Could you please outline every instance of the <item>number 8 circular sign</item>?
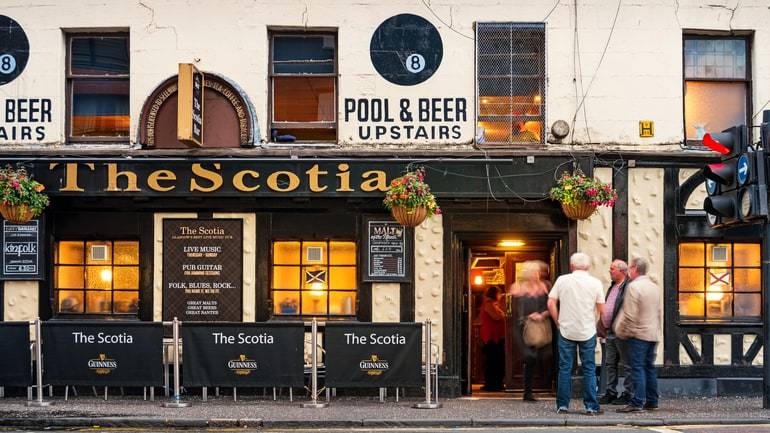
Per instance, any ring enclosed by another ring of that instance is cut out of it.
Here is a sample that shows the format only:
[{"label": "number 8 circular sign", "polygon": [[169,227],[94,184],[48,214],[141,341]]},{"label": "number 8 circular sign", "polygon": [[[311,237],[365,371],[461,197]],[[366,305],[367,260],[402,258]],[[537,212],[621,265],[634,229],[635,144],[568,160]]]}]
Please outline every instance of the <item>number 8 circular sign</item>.
[{"label": "number 8 circular sign", "polygon": [[12,81],[21,74],[26,66],[29,56],[29,42],[24,31],[16,21],[4,15],[0,15],[0,50],[0,85],[6,84]]},{"label": "number 8 circular sign", "polygon": [[397,85],[410,86],[421,83],[430,78],[437,70],[442,60],[443,54],[443,44],[438,30],[428,21],[420,16],[409,14],[400,14],[387,19],[381,23],[375,31],[370,42],[370,55],[372,63],[379,74],[388,81]]}]

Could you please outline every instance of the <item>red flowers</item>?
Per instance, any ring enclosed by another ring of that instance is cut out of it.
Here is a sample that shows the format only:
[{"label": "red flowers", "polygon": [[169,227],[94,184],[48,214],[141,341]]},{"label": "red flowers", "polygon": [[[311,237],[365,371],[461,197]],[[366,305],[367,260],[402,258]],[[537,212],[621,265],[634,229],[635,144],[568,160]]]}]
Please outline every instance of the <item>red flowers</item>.
[{"label": "red flowers", "polygon": [[418,169],[413,172],[409,172],[399,178],[393,179],[383,201],[384,206],[389,210],[394,206],[401,206],[411,210],[417,207],[426,207],[428,217],[442,213],[428,185],[424,183],[425,173],[423,169]]}]

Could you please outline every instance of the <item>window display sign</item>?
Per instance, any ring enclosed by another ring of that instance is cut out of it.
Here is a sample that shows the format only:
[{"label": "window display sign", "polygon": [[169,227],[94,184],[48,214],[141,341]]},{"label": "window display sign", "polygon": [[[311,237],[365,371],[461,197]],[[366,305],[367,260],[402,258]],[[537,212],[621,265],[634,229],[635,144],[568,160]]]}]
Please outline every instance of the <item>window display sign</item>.
[{"label": "window display sign", "polygon": [[301,388],[304,384],[304,324],[300,322],[282,322],[280,323],[242,323],[222,324],[185,323],[182,327],[182,337],[184,342],[183,361],[184,369],[183,382],[184,386],[271,387],[297,386]]},{"label": "window display sign", "polygon": [[368,323],[346,322],[326,322],[325,339],[326,387],[372,387],[417,386],[422,385],[421,361],[422,323]]},{"label": "window display sign", "polygon": [[34,279],[43,279],[40,261],[41,254],[40,249],[41,245],[39,232],[40,220],[33,220],[20,224],[16,224],[3,220],[3,232],[2,279],[8,280],[19,279],[29,280]]},{"label": "window display sign", "polygon": [[42,324],[42,347],[44,363],[44,383],[55,385],[130,386],[163,386],[163,325],[158,322],[73,322],[69,321],[53,322],[47,321]]},{"label": "window display sign", "polygon": [[169,321],[176,317],[182,321],[242,321],[242,287],[243,273],[242,269],[243,253],[242,219],[164,219],[163,227],[163,320]]},{"label": "window display sign", "polygon": [[4,355],[0,357],[0,386],[28,386],[32,384],[31,358],[30,348],[30,324],[27,322],[5,322],[0,324],[0,352]]},{"label": "window display sign", "polygon": [[411,282],[411,276],[408,268],[411,264],[409,258],[411,231],[399,224],[391,220],[366,219],[365,223],[364,256],[365,270],[364,281],[403,282]]}]

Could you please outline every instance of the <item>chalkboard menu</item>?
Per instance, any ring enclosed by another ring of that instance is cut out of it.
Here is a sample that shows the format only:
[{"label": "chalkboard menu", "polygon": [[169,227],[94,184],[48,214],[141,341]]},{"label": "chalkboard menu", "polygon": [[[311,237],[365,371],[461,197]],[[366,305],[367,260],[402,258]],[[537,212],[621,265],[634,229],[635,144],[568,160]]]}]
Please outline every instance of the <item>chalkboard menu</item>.
[{"label": "chalkboard menu", "polygon": [[373,218],[365,220],[364,259],[365,266],[364,281],[403,282],[411,281],[410,268],[412,262],[408,259],[411,245],[411,231],[405,227],[391,220]]},{"label": "chalkboard menu", "polygon": [[242,272],[243,250],[242,221],[229,219],[164,219],[163,231],[163,320],[171,320],[175,317],[183,321],[242,321]]},{"label": "chalkboard menu", "polygon": [[2,243],[3,247],[2,264],[2,279],[8,280],[19,279],[43,279],[43,274],[40,262],[41,257],[40,224],[40,220],[32,220],[26,223],[16,224],[3,220]]}]

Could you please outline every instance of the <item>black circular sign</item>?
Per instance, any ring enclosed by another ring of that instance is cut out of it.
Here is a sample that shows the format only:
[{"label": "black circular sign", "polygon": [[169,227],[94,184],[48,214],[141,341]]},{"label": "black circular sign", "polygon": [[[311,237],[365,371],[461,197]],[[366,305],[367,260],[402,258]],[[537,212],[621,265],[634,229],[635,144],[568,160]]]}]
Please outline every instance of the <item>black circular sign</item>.
[{"label": "black circular sign", "polygon": [[29,42],[25,33],[19,24],[14,20],[4,15],[0,15],[0,85],[6,84],[12,81],[21,74],[26,66],[29,56]]},{"label": "black circular sign", "polygon": [[379,74],[391,83],[407,86],[415,85],[423,82],[432,76],[440,65],[443,55],[443,45],[439,32],[430,22],[419,16],[408,14],[399,14],[384,21],[375,31],[370,42],[370,54],[372,63]]}]

